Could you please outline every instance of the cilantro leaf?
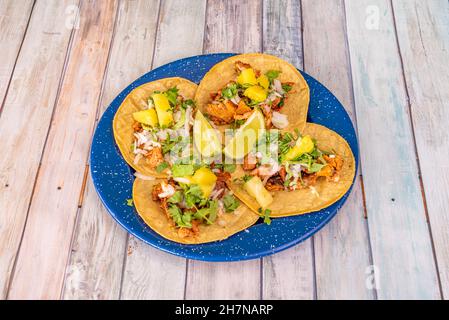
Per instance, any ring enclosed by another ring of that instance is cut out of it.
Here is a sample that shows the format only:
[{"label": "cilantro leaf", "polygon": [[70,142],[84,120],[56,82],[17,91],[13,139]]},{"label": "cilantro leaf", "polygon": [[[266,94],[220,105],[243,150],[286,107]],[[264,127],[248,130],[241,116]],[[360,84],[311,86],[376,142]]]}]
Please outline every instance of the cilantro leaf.
[{"label": "cilantro leaf", "polygon": [[173,87],[164,92],[164,94],[167,98],[172,106],[173,107],[177,105],[177,101],[178,93],[179,90],[175,87]]},{"label": "cilantro leaf", "polygon": [[265,223],[268,225],[272,224],[271,223],[271,217],[270,219],[271,210],[269,209],[262,210],[262,208],[259,208],[258,211],[260,214],[264,214],[262,216],[264,220],[264,224]]},{"label": "cilantro leaf", "polygon": [[183,213],[180,208],[175,205],[170,205],[168,209],[168,212],[177,226],[182,227],[191,228],[192,226],[190,222],[191,222],[191,214],[187,213],[183,214]]},{"label": "cilantro leaf", "polygon": [[184,100],[181,105],[181,107],[184,109],[188,109],[186,108],[190,106],[192,107],[196,106],[195,105],[194,101],[191,99],[186,99],[188,100]]},{"label": "cilantro leaf", "polygon": [[230,212],[234,211],[240,206],[240,202],[232,195],[230,194],[228,194],[224,196],[222,200],[223,200],[223,204],[226,212]]},{"label": "cilantro leaf", "polygon": [[177,191],[170,197],[169,197],[167,201],[170,203],[176,204],[177,203],[181,202],[183,198],[182,195],[183,194],[179,191]]},{"label": "cilantro leaf", "polygon": [[237,85],[238,84],[234,83],[230,85],[229,85],[222,90],[222,96],[228,99],[232,99],[233,97],[237,95]]},{"label": "cilantro leaf", "polygon": [[273,80],[277,78],[281,72],[282,71],[274,70],[270,70],[265,73],[265,74],[267,77],[270,83],[270,85],[273,81]]},{"label": "cilantro leaf", "polygon": [[127,199],[126,202],[127,206],[133,207],[134,206],[132,197],[131,199]]},{"label": "cilantro leaf", "polygon": [[291,85],[287,84],[282,84],[282,89],[286,92],[287,92],[291,91],[292,87]]}]

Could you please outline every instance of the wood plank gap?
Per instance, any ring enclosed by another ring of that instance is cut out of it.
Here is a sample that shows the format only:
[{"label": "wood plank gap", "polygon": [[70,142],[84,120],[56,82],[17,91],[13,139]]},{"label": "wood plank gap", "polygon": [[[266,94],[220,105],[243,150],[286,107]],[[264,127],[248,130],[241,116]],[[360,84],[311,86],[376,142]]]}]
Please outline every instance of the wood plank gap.
[{"label": "wood plank gap", "polygon": [[31,20],[36,2],[36,0],[34,0],[30,12],[24,33],[23,34],[22,41],[21,41],[13,67],[11,71],[7,86],[5,92],[2,102],[0,106],[0,116],[1,118],[3,108],[6,101],[11,83],[15,70],[22,48],[22,46],[26,37],[27,31],[28,33],[28,28]]},{"label": "wood plank gap", "polygon": [[189,259],[186,259],[186,268],[184,282],[185,280],[184,287],[184,291],[183,300],[186,300],[187,294],[187,287],[188,279],[189,263]]},{"label": "wood plank gap", "polygon": [[89,164],[86,164],[84,172],[82,185],[80,194],[78,202],[78,208],[81,208],[82,206],[83,200],[84,202],[84,197],[87,180],[89,168]]},{"label": "wood plank gap", "polygon": [[127,258],[129,253],[128,251],[129,241],[130,235],[128,234],[126,238],[125,251],[123,259],[122,269],[121,273],[120,284],[119,295],[118,299],[121,300],[122,300],[122,292],[124,279],[124,275],[126,268]]},{"label": "wood plank gap", "polygon": [[[49,127],[47,131],[43,146],[39,161],[38,169],[37,170],[34,179],[32,191],[30,196],[26,214],[22,232],[18,248],[15,255],[12,270],[9,278],[7,287],[5,300],[8,300],[10,288],[14,277],[17,264],[17,260],[22,244],[28,220],[30,210],[35,191],[36,186],[38,177],[41,169],[42,160],[47,143],[51,126],[55,113],[56,108],[58,103],[61,90],[70,56],[73,41],[75,30],[75,28],[73,28],[70,35],[69,40],[66,51],[64,62],[59,81],[58,87],[53,106]],[[78,3],[78,7],[81,8],[81,0]],[[79,9],[76,19],[79,19]],[[36,0],[33,4],[33,9],[36,2]],[[31,14],[28,22],[28,24],[31,19]],[[0,117],[1,115],[1,109],[0,111]],[[7,94],[5,94],[6,99]]]},{"label": "wood plank gap", "polygon": [[[351,84],[350,88],[351,92],[352,100],[354,104],[353,113],[354,111],[354,119],[357,119],[357,109],[355,105],[356,103],[354,89],[353,73],[348,34],[347,15],[347,9],[346,0],[342,0],[343,4],[344,27],[345,29],[345,43],[349,68],[349,76]],[[361,189],[362,195],[364,216],[365,220],[365,227],[367,235],[368,251],[369,249],[368,255],[369,261],[371,265],[374,265],[374,260],[371,241],[369,226],[368,221],[368,213],[366,205],[366,199],[365,188],[363,178],[363,174],[361,162],[361,158],[359,156],[359,164],[358,168],[359,172]],[[373,294],[374,300],[378,300],[377,288],[373,288]],[[354,121],[355,130],[358,137],[358,125],[357,121]]]},{"label": "wood plank gap", "polygon": [[438,262],[430,221],[428,210],[426,195],[422,178],[421,167],[418,151],[415,132],[412,110],[410,99],[410,95],[408,86],[408,82],[405,75],[404,66],[404,62],[402,53],[398,37],[396,18],[395,12],[392,0],[390,0],[390,4],[393,20],[393,24],[396,43],[402,71],[401,74],[403,79],[407,101],[407,105],[409,113],[409,120],[411,128],[414,151],[416,158],[418,173],[419,183],[421,191],[422,198],[424,209],[425,216],[429,233],[432,251],[433,256],[435,264],[440,295],[441,299],[444,300],[443,290],[441,280]]}]

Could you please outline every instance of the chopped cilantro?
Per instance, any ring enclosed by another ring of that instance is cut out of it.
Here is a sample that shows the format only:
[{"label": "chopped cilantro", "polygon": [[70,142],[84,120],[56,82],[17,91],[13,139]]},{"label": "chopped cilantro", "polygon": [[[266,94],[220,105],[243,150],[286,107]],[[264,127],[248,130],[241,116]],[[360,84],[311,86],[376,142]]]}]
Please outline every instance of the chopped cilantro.
[{"label": "chopped cilantro", "polygon": [[173,87],[164,92],[164,94],[167,98],[172,107],[176,106],[177,104],[178,91],[180,91],[175,87]]},{"label": "chopped cilantro", "polygon": [[267,77],[270,83],[270,85],[273,81],[273,80],[277,78],[281,72],[281,71],[274,70],[270,70],[265,73],[265,74]]},{"label": "chopped cilantro", "polygon": [[292,87],[291,85],[287,84],[282,84],[282,88],[285,92],[289,93],[287,92],[291,91]]},{"label": "chopped cilantro", "polygon": [[222,96],[228,99],[231,99],[236,96],[238,92],[237,89],[237,84],[235,83],[229,85],[222,90]]},{"label": "chopped cilantro", "polygon": [[132,207],[134,206],[132,197],[131,199],[127,199],[126,201],[126,205]]},{"label": "chopped cilantro", "polygon": [[183,198],[182,195],[181,191],[177,191],[170,197],[169,197],[167,201],[170,203],[176,204],[177,203],[181,202]]},{"label": "chopped cilantro", "polygon": [[223,204],[226,212],[231,212],[235,210],[239,207],[240,203],[233,195],[229,194],[228,194],[224,196],[222,200],[223,200]]},{"label": "chopped cilantro", "polygon": [[261,215],[262,213],[263,220],[264,218],[264,223],[268,225],[272,224],[271,223],[271,217],[270,219],[271,210],[269,209],[262,210],[262,208],[259,208],[258,211]]},{"label": "chopped cilantro", "polygon": [[194,101],[191,99],[186,99],[188,100],[184,100],[181,105],[181,107],[184,109],[188,109],[186,108],[190,106],[192,107],[196,106],[195,105]]},{"label": "chopped cilantro", "polygon": [[244,175],[242,178],[243,181],[246,182],[247,182],[253,178],[253,176],[249,175]]},{"label": "chopped cilantro", "polygon": [[173,220],[176,224],[177,226],[182,227],[190,228],[192,227],[191,222],[191,217],[192,219],[191,213],[183,213],[180,208],[175,205],[170,205],[168,209],[168,211]]}]

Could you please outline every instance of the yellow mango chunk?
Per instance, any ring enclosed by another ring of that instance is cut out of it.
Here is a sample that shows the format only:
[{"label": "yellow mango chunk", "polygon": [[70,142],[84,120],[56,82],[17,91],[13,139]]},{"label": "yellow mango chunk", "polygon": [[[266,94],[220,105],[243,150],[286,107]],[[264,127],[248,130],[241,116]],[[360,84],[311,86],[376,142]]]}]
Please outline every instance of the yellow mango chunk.
[{"label": "yellow mango chunk", "polygon": [[158,123],[158,118],[155,109],[150,109],[146,110],[135,112],[132,115],[135,121],[152,127],[157,127]]},{"label": "yellow mango chunk", "polygon": [[168,100],[166,96],[160,93],[159,93],[151,95],[153,99],[155,106],[155,108],[157,113],[159,124],[162,127],[169,127],[173,122],[173,114],[170,108],[170,105]]},{"label": "yellow mango chunk", "polygon": [[293,147],[286,153],[284,157],[284,161],[289,161],[294,159],[302,155],[303,154],[312,152],[315,146],[314,145],[312,138],[308,135],[307,135],[303,137],[299,139],[298,139],[294,147]]},{"label": "yellow mango chunk", "polygon": [[257,83],[262,87],[267,90],[268,89],[270,84],[269,81],[268,77],[266,75],[262,74],[258,79],[257,77]]},{"label": "yellow mango chunk", "polygon": [[264,209],[268,207],[273,201],[273,197],[272,196],[265,188],[261,180],[258,176],[254,176],[244,184],[244,188],[248,193],[250,196],[254,197],[260,206]]},{"label": "yellow mango chunk", "polygon": [[256,85],[257,83],[257,81],[254,70],[251,68],[247,68],[249,69],[244,69],[237,78],[237,82],[242,85],[247,84],[252,85]]},{"label": "yellow mango chunk", "polygon": [[254,101],[259,102],[265,101],[267,97],[267,93],[266,91],[263,87],[256,85],[248,88],[244,91],[244,95]]}]

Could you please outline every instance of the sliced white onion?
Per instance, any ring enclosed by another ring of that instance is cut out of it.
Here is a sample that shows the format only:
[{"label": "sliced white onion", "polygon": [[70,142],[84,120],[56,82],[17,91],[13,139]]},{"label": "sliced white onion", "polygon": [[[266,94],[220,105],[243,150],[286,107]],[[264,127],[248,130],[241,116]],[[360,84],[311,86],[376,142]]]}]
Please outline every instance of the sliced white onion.
[{"label": "sliced white onion", "polygon": [[151,181],[156,179],[155,177],[149,176],[144,175],[138,172],[136,172],[135,171],[134,176],[137,178],[148,181]]},{"label": "sliced white onion", "polygon": [[140,160],[140,159],[144,156],[140,153],[136,155],[133,162],[136,166]]},{"label": "sliced white onion", "polygon": [[159,198],[164,198],[172,196],[175,192],[175,190],[173,186],[164,182],[161,182],[161,187],[163,192],[158,195]]},{"label": "sliced white onion", "polygon": [[175,177],[177,178],[173,178],[173,180],[179,183],[189,184],[190,182],[191,181],[187,178],[181,177]]}]

